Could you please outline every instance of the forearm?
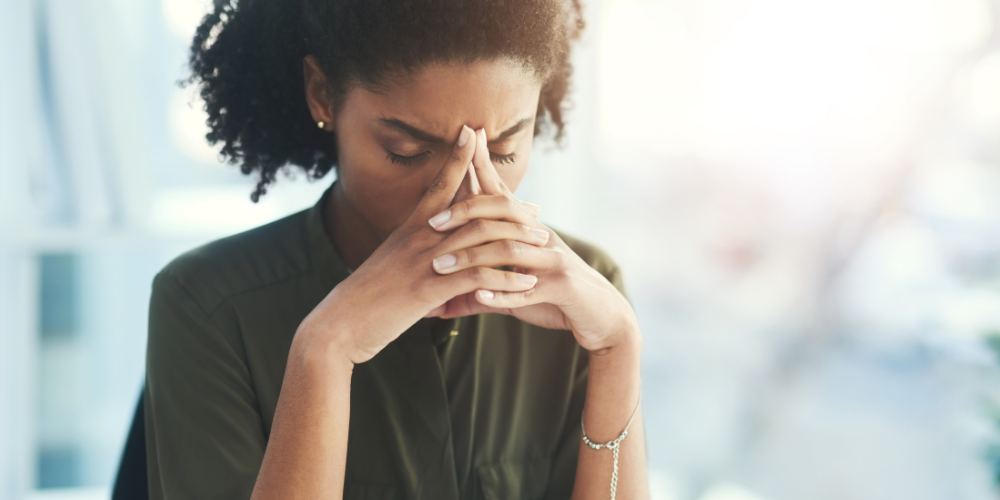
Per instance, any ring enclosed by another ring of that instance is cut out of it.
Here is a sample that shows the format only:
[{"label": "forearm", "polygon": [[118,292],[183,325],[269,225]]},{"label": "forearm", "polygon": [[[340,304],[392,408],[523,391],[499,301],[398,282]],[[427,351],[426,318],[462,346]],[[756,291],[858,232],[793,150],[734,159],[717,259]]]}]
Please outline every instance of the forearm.
[{"label": "forearm", "polygon": [[252,500],[287,499],[342,498],[345,472],[350,414],[350,392],[353,363],[338,353],[335,347],[318,336],[308,336],[299,331],[291,349],[266,451],[252,496]]},{"label": "forearm", "polygon": [[[636,407],[640,392],[640,363],[642,339],[638,327],[631,327],[623,342],[603,354],[590,353],[588,384],[583,417],[587,436],[592,442],[602,444],[619,438],[635,408],[636,416],[628,430],[628,436],[620,443],[617,498],[622,500],[645,499],[649,497],[646,469],[642,409]],[[573,496],[573,500],[596,499],[605,499],[609,498],[613,464],[613,452],[608,449],[594,450],[581,441]]]}]

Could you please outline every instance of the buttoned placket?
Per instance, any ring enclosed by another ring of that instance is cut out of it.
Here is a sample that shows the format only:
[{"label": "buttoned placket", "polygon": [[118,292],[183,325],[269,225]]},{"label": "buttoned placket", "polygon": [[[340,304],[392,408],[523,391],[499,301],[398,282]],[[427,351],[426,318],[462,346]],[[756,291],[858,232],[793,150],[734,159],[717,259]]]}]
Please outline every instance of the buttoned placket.
[{"label": "buttoned placket", "polygon": [[423,485],[418,497],[427,499],[460,500],[452,438],[450,408],[447,396],[442,366],[437,351],[435,334],[444,327],[444,339],[451,338],[450,334],[457,326],[457,322],[450,320],[445,324],[434,325],[435,319],[422,319],[390,345],[401,352],[407,361],[408,369],[400,371],[399,375],[406,375],[408,389],[402,392],[424,422],[430,432],[426,437],[416,439],[426,440],[420,445],[434,451],[429,454],[430,462],[426,464],[425,477],[421,478]]}]

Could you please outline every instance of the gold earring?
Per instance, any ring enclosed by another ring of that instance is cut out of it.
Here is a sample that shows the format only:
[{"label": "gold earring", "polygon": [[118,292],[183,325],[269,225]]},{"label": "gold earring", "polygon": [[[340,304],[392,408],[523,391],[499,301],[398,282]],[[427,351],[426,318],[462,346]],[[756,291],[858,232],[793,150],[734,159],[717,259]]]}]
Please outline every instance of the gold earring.
[{"label": "gold earring", "polygon": [[318,127],[318,128],[323,129],[325,125],[325,123],[324,121],[320,121],[317,123]]}]

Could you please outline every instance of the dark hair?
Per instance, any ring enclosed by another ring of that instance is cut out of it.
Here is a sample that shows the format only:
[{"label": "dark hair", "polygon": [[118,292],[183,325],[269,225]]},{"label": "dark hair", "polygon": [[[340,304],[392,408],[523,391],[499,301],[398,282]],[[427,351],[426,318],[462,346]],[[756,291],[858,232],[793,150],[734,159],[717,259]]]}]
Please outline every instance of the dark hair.
[{"label": "dark hair", "polygon": [[506,59],[521,63],[541,77],[543,84],[536,120],[535,135],[545,126],[546,118],[556,127],[555,139],[561,139],[564,126],[563,113],[572,69],[569,60],[570,44],[584,27],[579,0],[215,0],[214,7],[198,28],[191,47],[190,64],[193,73],[187,83],[200,83],[208,117],[210,144],[222,143],[221,154],[247,174],[258,173],[258,183],[251,197],[256,202],[276,178],[276,174],[290,164],[299,166],[312,178],[321,178],[337,164],[336,141],[314,124],[306,102],[303,78],[303,57],[315,55],[337,96],[356,84],[377,88],[387,77],[417,70],[427,63]]}]

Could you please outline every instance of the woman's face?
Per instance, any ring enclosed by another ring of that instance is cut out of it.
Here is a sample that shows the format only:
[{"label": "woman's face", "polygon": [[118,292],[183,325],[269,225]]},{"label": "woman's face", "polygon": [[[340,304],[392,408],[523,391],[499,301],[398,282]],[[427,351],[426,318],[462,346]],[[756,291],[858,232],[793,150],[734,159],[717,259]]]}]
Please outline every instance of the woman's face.
[{"label": "woman's face", "polygon": [[526,171],[532,147],[533,133],[541,83],[533,74],[516,64],[504,61],[485,61],[468,64],[436,64],[428,66],[404,81],[388,85],[383,91],[374,92],[358,87],[348,92],[332,120],[338,143],[339,159],[338,173],[345,200],[378,232],[386,236],[407,219],[449,156],[463,124],[475,130],[485,129],[492,162],[509,189],[516,190]]}]

